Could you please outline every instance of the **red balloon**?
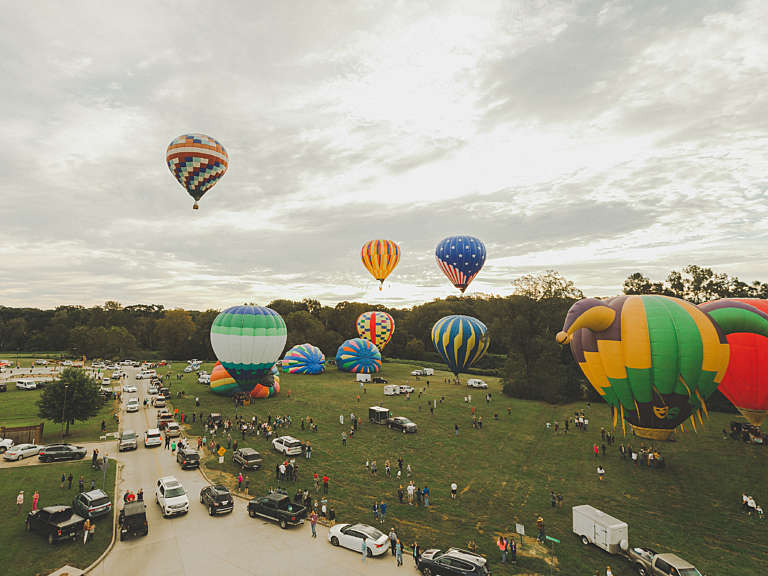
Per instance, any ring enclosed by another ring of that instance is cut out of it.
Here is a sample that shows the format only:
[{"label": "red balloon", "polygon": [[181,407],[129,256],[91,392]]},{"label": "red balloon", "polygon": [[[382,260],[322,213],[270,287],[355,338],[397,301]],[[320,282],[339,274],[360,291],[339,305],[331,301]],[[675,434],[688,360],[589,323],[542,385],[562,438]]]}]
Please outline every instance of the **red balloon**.
[{"label": "red balloon", "polygon": [[[749,422],[757,426],[768,416],[768,338],[755,334],[735,333],[727,336],[730,347],[730,359],[726,373],[718,388],[734,405]],[[749,304],[768,314],[768,300],[754,299],[729,299]]]}]

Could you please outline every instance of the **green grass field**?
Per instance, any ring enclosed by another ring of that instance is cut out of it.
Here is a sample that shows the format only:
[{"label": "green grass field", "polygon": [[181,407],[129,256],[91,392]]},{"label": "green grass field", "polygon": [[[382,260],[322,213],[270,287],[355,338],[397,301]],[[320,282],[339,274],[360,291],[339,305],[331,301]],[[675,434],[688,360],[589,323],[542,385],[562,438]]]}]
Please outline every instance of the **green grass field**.
[{"label": "green grass field", "polygon": [[[94,540],[84,545],[81,538],[74,542],[67,541],[50,545],[44,536],[25,532],[25,519],[32,506],[32,497],[36,489],[40,493],[39,507],[64,504],[69,506],[77,492],[77,479],[83,474],[87,490],[93,477],[97,487],[101,487],[103,473],[92,471],[90,461],[73,462],[9,468],[0,470],[0,540],[3,544],[0,548],[0,573],[18,576],[33,576],[39,574],[46,574],[67,564],[82,568],[86,567],[99,557],[112,540],[112,515],[97,520]],[[111,459],[106,476],[106,489],[114,501],[115,462]],[[72,490],[60,489],[60,475],[71,471],[75,479]],[[15,500],[19,490],[24,490],[25,500],[22,513],[16,515]]]},{"label": "green grass field", "polygon": [[[422,398],[384,397],[381,385],[368,385],[358,404],[360,389],[353,376],[332,369],[320,377],[281,374],[281,394],[240,409],[245,416],[291,415],[295,423],[284,432],[313,443],[312,461],[300,460],[299,482],[288,491],[311,486],[312,472],[330,475],[329,503],[336,507],[338,521],[372,521],[371,504],[383,498],[389,505],[386,529],[394,525],[406,542],[419,541],[422,546],[464,546],[472,538],[489,558],[496,574],[549,574],[548,551],[527,537],[515,570],[501,564],[493,542],[499,533],[511,534],[517,522],[525,524],[527,534],[534,534],[537,514],[544,516],[548,535],[560,538],[555,569],[566,575],[592,574],[610,564],[616,576],[633,574],[629,563],[593,547],[584,547],[571,532],[571,505],[587,503],[630,523],[630,544],[674,552],[693,562],[706,575],[763,575],[768,557],[768,523],[741,514],[741,491],[751,493],[764,507],[768,502],[768,449],[721,439],[721,432],[733,415],[713,414],[698,433],[679,434],[677,441],[658,446],[668,461],[667,469],[651,470],[619,459],[618,443],[597,459],[592,453],[593,443],[600,443],[600,426],[609,426],[609,410],[603,404],[585,408],[591,425],[588,432],[555,433],[546,429],[546,422],[560,421],[585,405],[554,406],[502,397],[499,381],[486,377],[493,399],[486,405],[483,391],[472,391],[472,404],[464,403],[468,388],[445,382],[446,373],[436,373]],[[397,481],[384,476],[384,462],[388,457],[395,467],[398,455],[412,466],[415,483],[430,486],[432,506],[426,510],[397,503]],[[190,416],[196,394],[202,402],[198,412],[219,412],[234,417],[231,400],[211,394],[191,373],[181,381],[171,378],[171,392],[186,391],[186,399],[173,399],[173,405]],[[274,468],[280,459],[263,438],[250,437],[239,445],[252,445],[265,456],[264,469],[250,474],[250,494],[260,493],[276,485]],[[367,406],[379,404],[418,423],[419,433],[407,436],[367,422]],[[413,365],[385,363],[382,375],[392,383],[409,383],[421,390],[427,379],[408,376]],[[340,433],[347,429],[350,411],[364,418],[359,431],[343,449]],[[233,485],[235,469],[226,454],[224,466],[211,457],[206,463],[213,476],[224,472]],[[317,434],[300,430],[299,419],[310,415],[319,426]],[[564,503],[562,510],[550,506],[550,490],[563,493]],[[376,459],[380,473],[374,479],[365,469],[365,459]],[[472,406],[485,422],[481,430],[472,429]],[[459,499],[450,501],[448,487],[453,480],[459,485]],[[599,482],[595,470],[598,461],[606,468],[606,480]],[[438,400],[436,414],[429,415],[427,400]],[[198,424],[187,431],[193,435],[201,432]],[[454,424],[461,426],[459,436],[454,435]],[[345,426],[339,425],[339,414],[345,416]],[[637,449],[642,442],[635,438],[632,443]]]}]

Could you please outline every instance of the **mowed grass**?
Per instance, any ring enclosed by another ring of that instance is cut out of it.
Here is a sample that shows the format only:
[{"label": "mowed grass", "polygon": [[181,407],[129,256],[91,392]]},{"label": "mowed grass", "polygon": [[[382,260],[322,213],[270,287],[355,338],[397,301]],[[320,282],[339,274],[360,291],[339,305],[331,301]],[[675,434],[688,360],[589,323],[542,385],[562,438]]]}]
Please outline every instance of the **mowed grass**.
[{"label": "mowed grass", "polygon": [[[90,489],[90,480],[94,478],[97,487],[102,488],[103,473],[91,470],[89,459],[72,463],[61,463],[0,469],[0,567],[0,573],[18,576],[30,576],[49,573],[67,564],[83,569],[96,560],[111,542],[112,534],[112,515],[97,519],[94,540],[84,545],[81,537],[74,541],[65,541],[49,545],[46,537],[36,533],[26,533],[25,528],[25,517],[32,507],[32,499],[35,489],[40,493],[39,508],[54,505],[70,505],[77,492],[79,476],[84,475],[86,490]],[[115,460],[110,460],[106,478],[106,490],[114,502]],[[72,490],[60,488],[60,475],[72,472],[74,478]],[[19,490],[24,490],[25,500],[21,514],[16,514],[16,496]]]},{"label": "mowed grass", "polygon": [[[281,431],[313,443],[312,460],[299,459],[299,482],[286,488],[292,495],[296,488],[311,488],[313,471],[330,476],[329,504],[335,506],[338,521],[373,521],[371,507],[374,499],[388,502],[385,532],[393,525],[407,544],[416,540],[424,547],[465,546],[470,539],[477,542],[480,552],[488,556],[495,574],[549,574],[549,551],[526,537],[516,569],[501,564],[494,542],[498,534],[513,534],[516,522],[524,524],[527,534],[535,536],[537,515],[543,515],[548,535],[557,537],[555,571],[568,575],[591,574],[610,565],[615,576],[633,575],[630,563],[591,546],[585,548],[572,533],[570,506],[587,503],[630,523],[630,545],[677,553],[695,564],[704,575],[764,575],[768,556],[768,523],[741,513],[741,491],[751,493],[764,507],[768,502],[768,448],[746,445],[720,437],[733,415],[713,414],[698,431],[678,435],[677,441],[658,446],[668,461],[667,469],[653,470],[620,460],[617,444],[630,441],[637,450],[643,441],[620,435],[605,457],[594,458],[592,446],[600,441],[600,427],[611,425],[605,404],[557,406],[502,397],[499,381],[486,377],[493,399],[487,405],[484,392],[449,383],[445,371],[417,381],[409,375],[414,365],[385,363],[382,375],[392,383],[409,383],[421,391],[428,379],[431,386],[418,397],[385,397],[380,384],[368,384],[363,395],[353,376],[332,368],[322,376],[295,376],[281,373],[281,394],[238,410],[245,416],[292,415],[293,426]],[[235,417],[231,400],[211,394],[191,373],[178,382],[174,373],[183,365],[176,364],[171,383],[171,392],[186,391],[186,399],[172,398],[173,405],[186,414],[216,412]],[[384,476],[384,462],[389,457],[395,471],[398,455],[411,465],[417,486],[430,486],[432,506],[419,508],[397,503],[397,481]],[[249,437],[241,445],[253,446],[265,455],[264,469],[249,474],[251,494],[259,494],[276,485],[274,469],[281,459],[263,438]],[[367,422],[368,406],[381,405],[418,423],[419,433],[407,436]],[[588,432],[553,433],[545,425],[583,408],[590,421]],[[226,453],[224,466],[210,456],[206,466],[215,478],[224,473],[232,486],[237,470]],[[364,418],[357,434],[342,448],[341,431],[348,430],[350,411]],[[320,426],[318,432],[302,431],[298,419],[309,416]],[[563,509],[550,506],[550,490],[563,493]],[[372,478],[364,466],[366,459],[377,460],[379,474]],[[483,429],[472,429],[472,406],[484,422]],[[458,500],[449,500],[449,486],[453,480],[460,486]],[[595,472],[598,461],[606,468],[606,479],[600,483]],[[430,416],[427,401],[438,400],[436,412]],[[187,433],[200,434],[199,421]],[[193,407],[196,394],[201,400],[200,408]],[[461,427],[458,437],[453,433],[456,422]],[[472,404],[463,400],[471,392]]]}]

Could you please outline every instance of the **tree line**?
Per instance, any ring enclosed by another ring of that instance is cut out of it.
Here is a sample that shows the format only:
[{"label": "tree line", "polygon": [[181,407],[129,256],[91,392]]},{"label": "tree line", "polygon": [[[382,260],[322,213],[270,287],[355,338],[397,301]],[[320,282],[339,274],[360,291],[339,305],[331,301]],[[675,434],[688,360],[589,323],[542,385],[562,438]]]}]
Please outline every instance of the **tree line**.
[{"label": "tree line", "polygon": [[[503,380],[505,393],[516,397],[561,403],[597,397],[567,349],[553,341],[570,306],[584,295],[574,284],[552,270],[543,273],[523,276],[512,282],[512,294],[508,296],[477,295],[439,299],[409,308],[397,308],[346,301],[328,307],[311,298],[298,301],[279,299],[267,304],[284,318],[288,331],[286,350],[294,345],[308,342],[317,346],[331,359],[344,339],[356,337],[356,319],[361,313],[372,310],[389,312],[395,320],[396,330],[384,353],[384,359],[402,359],[420,362],[442,362],[431,342],[431,328],[439,318],[452,314],[475,316],[487,325],[491,336],[489,352],[475,367],[474,373],[499,375]],[[168,310],[158,305],[123,306],[110,300],[100,307],[63,306],[50,310],[0,307],[0,352],[31,351],[67,351],[73,355],[91,358],[120,358],[215,359],[209,337],[210,326],[219,311]],[[736,278],[696,266],[689,266],[680,271],[672,271],[664,281],[654,282],[640,273],[634,273],[624,281],[624,294],[655,293],[680,297],[695,303],[726,297],[747,297],[768,298],[768,285],[759,282],[745,283]]]}]

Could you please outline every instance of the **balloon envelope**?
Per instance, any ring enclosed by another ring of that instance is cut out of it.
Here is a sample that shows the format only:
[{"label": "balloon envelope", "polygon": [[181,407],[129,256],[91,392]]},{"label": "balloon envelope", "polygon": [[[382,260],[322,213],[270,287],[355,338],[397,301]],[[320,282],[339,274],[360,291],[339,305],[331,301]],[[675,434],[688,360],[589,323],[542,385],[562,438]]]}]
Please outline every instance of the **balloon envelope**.
[{"label": "balloon envelope", "polygon": [[228,166],[228,155],[223,146],[215,139],[207,135],[194,133],[179,136],[170,143],[166,152],[166,162],[171,172],[176,179],[196,201],[193,207],[197,208],[197,202],[226,173]]},{"label": "balloon envelope", "polygon": [[435,253],[437,264],[453,285],[463,293],[474,278],[479,272],[483,266],[486,258],[486,248],[482,241],[472,236],[460,235],[445,238],[437,245]]},{"label": "balloon envelope", "polygon": [[476,318],[460,315],[450,315],[442,318],[435,323],[431,333],[433,345],[451,370],[456,376],[467,369],[484,356],[490,344],[490,339],[485,324]]},{"label": "balloon envelope", "polygon": [[379,371],[381,367],[381,355],[377,347],[371,342],[367,340],[359,338],[344,341],[337,351],[336,360],[338,369],[343,371],[357,373],[374,373]]},{"label": "balloon envelope", "polygon": [[261,378],[270,372],[283,350],[287,337],[286,326],[281,316],[271,308],[255,306],[234,306],[220,313],[212,323],[210,336],[213,349],[218,359],[230,375],[234,377],[241,391],[249,392],[260,382]]},{"label": "balloon envelope", "polygon": [[260,381],[249,393],[251,398],[267,398],[272,397],[278,393],[280,389],[280,380],[276,364]]},{"label": "balloon envelope", "polygon": [[394,320],[391,315],[385,312],[377,311],[371,311],[363,313],[359,316],[356,322],[357,330],[360,337],[370,341],[381,351],[390,340],[394,332],[395,326]]},{"label": "balloon envelope", "polygon": [[375,279],[380,281],[381,285],[398,264],[400,257],[400,248],[395,242],[388,240],[372,240],[364,244],[361,251],[361,258],[364,266]]},{"label": "balloon envelope", "polygon": [[225,369],[220,362],[217,362],[211,372],[210,379],[210,390],[217,395],[232,396],[235,392],[239,391],[239,387],[233,377]]},{"label": "balloon envelope", "polygon": [[297,345],[290,349],[285,355],[282,362],[283,371],[288,373],[303,374],[320,374],[324,371],[325,365],[325,357],[320,349],[306,342],[305,344]]}]

